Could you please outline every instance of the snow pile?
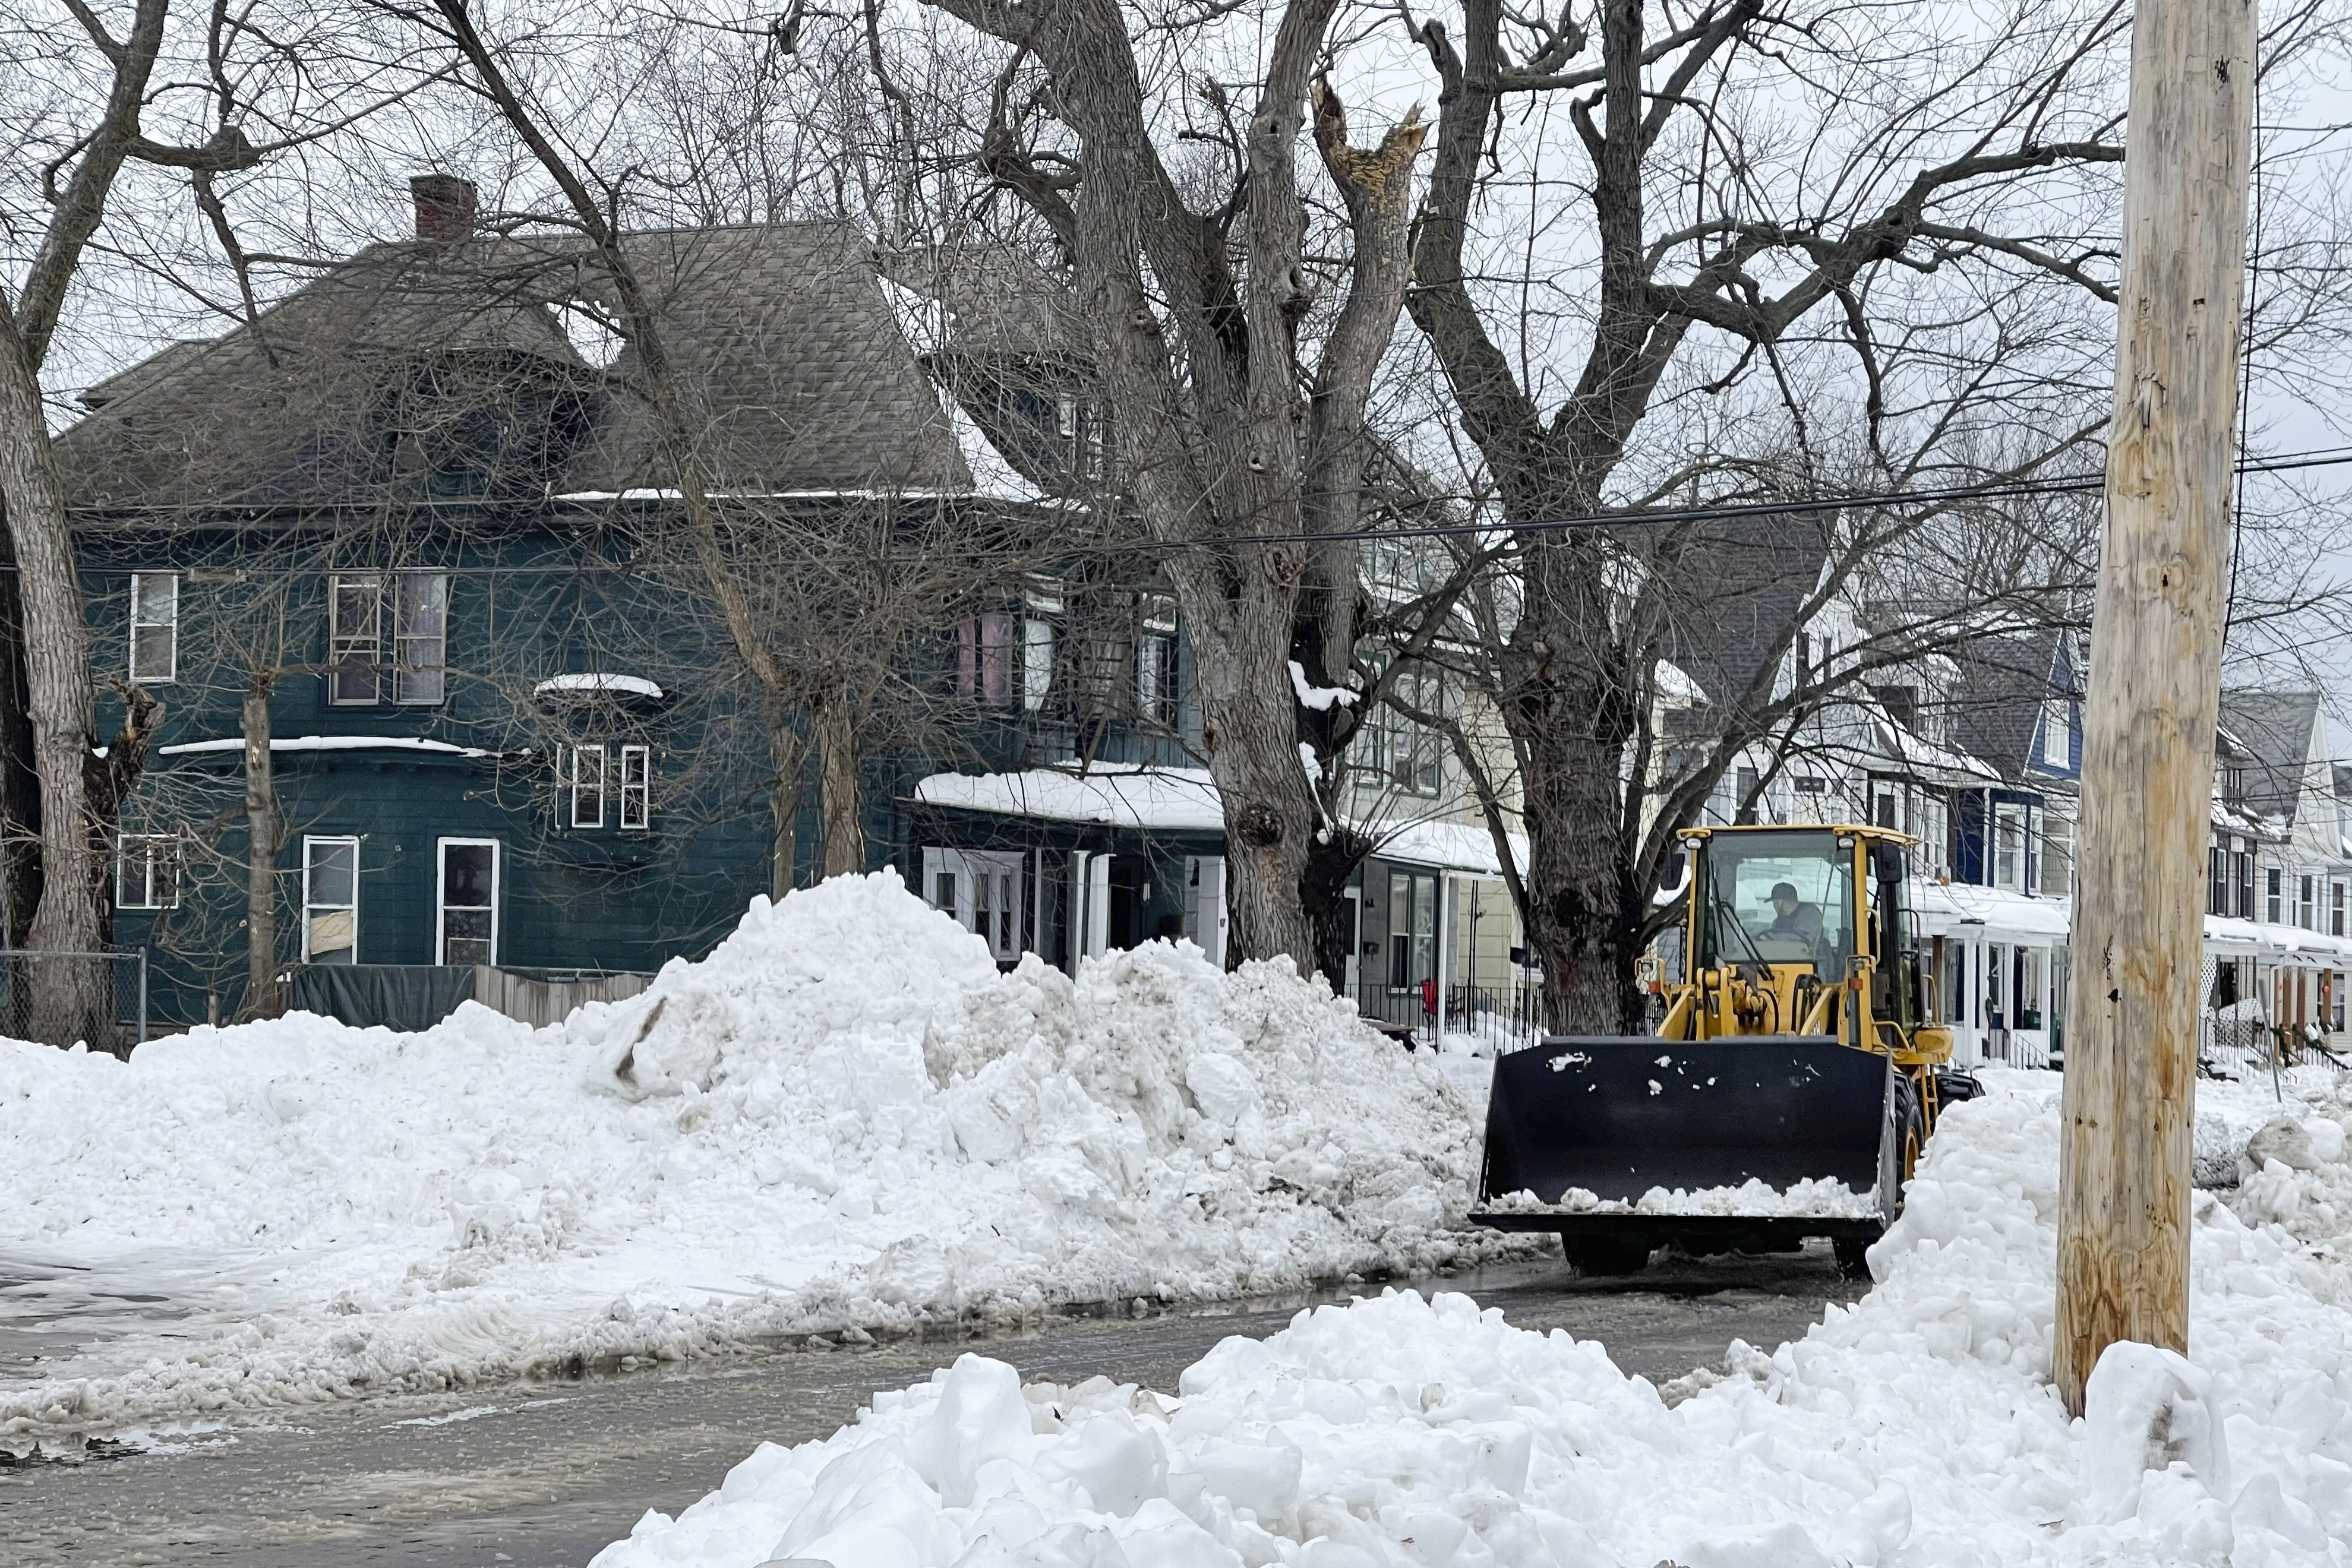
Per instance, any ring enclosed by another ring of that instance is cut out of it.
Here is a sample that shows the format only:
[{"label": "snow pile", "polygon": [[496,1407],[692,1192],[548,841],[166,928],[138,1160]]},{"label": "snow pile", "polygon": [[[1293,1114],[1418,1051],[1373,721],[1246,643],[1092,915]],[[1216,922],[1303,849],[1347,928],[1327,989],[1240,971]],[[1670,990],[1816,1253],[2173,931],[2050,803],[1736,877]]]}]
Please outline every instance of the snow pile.
[{"label": "snow pile", "polygon": [[1490,1207],[1499,1211],[1555,1214],[1634,1214],[1668,1217],[1696,1216],[1751,1218],[1790,1217],[1876,1218],[1880,1212],[1876,1189],[1856,1193],[1834,1177],[1803,1178],[1784,1188],[1775,1188],[1755,1177],[1736,1186],[1690,1189],[1651,1186],[1637,1200],[1602,1199],[1588,1188],[1569,1187],[1557,1204],[1547,1204],[1529,1189],[1499,1197]]},{"label": "snow pile", "polygon": [[1459,1228],[1472,1196],[1478,1108],[1428,1055],[1402,1052],[1284,964],[1220,974],[1194,948],[1159,945],[1089,965],[1077,982],[1034,961],[1001,976],[982,942],[886,875],[839,879],[751,912],[708,961],[671,964],[644,993],[538,1033],[471,1005],[425,1034],[353,1030],[308,1016],[157,1041],[130,1061],[0,1042],[0,1142],[11,1176],[0,1254],[129,1273],[162,1266],[205,1281],[168,1328],[99,1344],[27,1385],[0,1385],[0,1445],[23,1446],[144,1420],[642,1356],[679,1357],[770,1336],[1031,1315],[1063,1301],[1232,1295],[1377,1269],[1425,1270],[1508,1243]]},{"label": "snow pile", "polygon": [[2344,1303],[2345,1264],[2196,1195],[2191,1357],[2122,1344],[2095,1369],[2087,1421],[2070,1422],[2050,1385],[2058,1123],[2053,1097],[2021,1086],[1948,1111],[1899,1222],[1874,1249],[1874,1290],[1770,1356],[1735,1343],[1731,1372],[1669,1406],[1647,1382],[1620,1375],[1599,1344],[1518,1330],[1460,1295],[1397,1294],[1302,1313],[1270,1341],[1227,1340],[1185,1374],[1175,1399],[1106,1383],[1022,1389],[1010,1367],[971,1355],[822,1442],[759,1449],[676,1521],[653,1513],[596,1559],[597,1568],[745,1568],[779,1560],[861,1568],[1131,1565],[1135,1568],[1583,1568],[1587,1563],[1695,1568],[2148,1563],[2267,1565],[2352,1563],[2352,1314]]}]

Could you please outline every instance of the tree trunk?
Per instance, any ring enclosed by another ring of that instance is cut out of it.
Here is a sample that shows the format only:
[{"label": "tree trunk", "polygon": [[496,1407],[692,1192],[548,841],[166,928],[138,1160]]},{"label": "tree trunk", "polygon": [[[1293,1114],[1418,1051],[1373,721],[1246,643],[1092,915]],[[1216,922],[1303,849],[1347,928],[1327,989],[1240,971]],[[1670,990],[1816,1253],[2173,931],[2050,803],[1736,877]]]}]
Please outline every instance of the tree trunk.
[{"label": "tree trunk", "polygon": [[1642,1008],[1636,982],[1642,910],[1631,863],[1622,768],[1635,715],[1617,648],[1606,645],[1610,616],[1606,583],[1586,541],[1552,541],[1526,562],[1526,614],[1505,653],[1506,712],[1525,757],[1523,808],[1529,841],[1527,919],[1529,941],[1541,960],[1548,1025],[1557,1032],[1613,1034],[1637,1028]]},{"label": "tree trunk", "polygon": [[42,872],[38,843],[41,823],[40,800],[26,681],[22,609],[13,555],[5,529],[0,529],[0,945],[19,948],[28,944],[30,923],[41,892]]},{"label": "tree trunk", "polygon": [[1297,704],[1286,669],[1291,627],[1287,595],[1276,605],[1245,594],[1222,606],[1223,625],[1213,629],[1196,619],[1193,643],[1207,765],[1222,799],[1228,840],[1226,872],[1229,962],[1291,955],[1304,974],[1318,967],[1318,946],[1303,900],[1304,883],[1321,815],[1297,744]]},{"label": "tree trunk", "polygon": [[248,831],[247,918],[248,964],[246,994],[239,1016],[246,1019],[276,1017],[283,1008],[278,992],[276,874],[282,830],[274,785],[269,702],[274,680],[267,675],[258,678],[244,697],[241,729],[245,744],[245,812]]},{"label": "tree trunk", "polygon": [[860,807],[859,759],[855,729],[845,694],[828,691],[818,701],[815,722],[819,763],[823,873],[825,877],[863,873],[866,868],[866,841]]},{"label": "tree trunk", "polygon": [[[86,631],[67,517],[63,480],[46,428],[38,383],[7,303],[0,298],[0,495],[16,555],[25,627],[26,690],[42,800],[41,847],[45,878],[27,938],[34,948],[95,952],[100,938],[99,858],[87,802],[84,764],[89,754],[92,694]],[[102,1040],[110,1009],[101,964],[55,961],[32,966],[32,1027],[37,1037],[56,1044]]]}]

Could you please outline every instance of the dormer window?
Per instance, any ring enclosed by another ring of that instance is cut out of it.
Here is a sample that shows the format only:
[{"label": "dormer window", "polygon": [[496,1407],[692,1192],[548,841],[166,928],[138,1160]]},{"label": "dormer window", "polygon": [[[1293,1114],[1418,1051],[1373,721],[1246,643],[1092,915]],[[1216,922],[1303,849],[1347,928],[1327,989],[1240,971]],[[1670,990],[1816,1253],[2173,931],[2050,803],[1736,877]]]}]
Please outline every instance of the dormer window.
[{"label": "dormer window", "polygon": [[2072,765],[2072,716],[2070,700],[2064,695],[2055,695],[2045,702],[2042,740],[2042,762],[2048,768],[2064,769]]}]

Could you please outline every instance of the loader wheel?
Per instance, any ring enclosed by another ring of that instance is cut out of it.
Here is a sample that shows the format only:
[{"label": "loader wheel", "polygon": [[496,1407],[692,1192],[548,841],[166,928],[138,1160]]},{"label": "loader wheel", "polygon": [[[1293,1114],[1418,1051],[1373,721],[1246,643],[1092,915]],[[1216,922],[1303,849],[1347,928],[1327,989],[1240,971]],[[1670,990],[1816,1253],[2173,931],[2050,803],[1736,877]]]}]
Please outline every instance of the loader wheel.
[{"label": "loader wheel", "polygon": [[1865,1253],[1871,1242],[1866,1238],[1841,1236],[1832,1239],[1832,1249],[1838,1271],[1842,1277],[1850,1280],[1866,1280],[1871,1277]]},{"label": "loader wheel", "polygon": [[1903,1121],[1899,1137],[1899,1168],[1901,1181],[1906,1183],[1915,1176],[1926,1139],[1924,1117],[1916,1095],[1906,1095],[1902,1112]]},{"label": "loader wheel", "polygon": [[1567,1261],[1579,1274],[1601,1277],[1621,1277],[1641,1272],[1647,1265],[1651,1249],[1638,1240],[1580,1239],[1572,1240],[1563,1236],[1563,1249]]}]

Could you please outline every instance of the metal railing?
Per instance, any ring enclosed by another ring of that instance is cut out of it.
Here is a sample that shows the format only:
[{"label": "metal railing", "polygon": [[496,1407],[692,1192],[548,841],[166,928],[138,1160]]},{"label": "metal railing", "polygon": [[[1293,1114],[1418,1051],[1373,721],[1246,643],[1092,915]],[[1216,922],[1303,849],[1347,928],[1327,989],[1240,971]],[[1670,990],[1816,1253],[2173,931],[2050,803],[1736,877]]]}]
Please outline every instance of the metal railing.
[{"label": "metal railing", "polygon": [[[1541,1033],[1540,988],[1532,985],[1495,987],[1465,984],[1449,987],[1445,994],[1444,1033],[1453,1040],[1469,1039],[1481,1048],[1500,1053],[1531,1042]],[[1436,1037],[1436,988],[1433,982],[1402,988],[1373,982],[1359,985],[1355,998],[1360,1015],[1386,1030],[1426,1045]]]},{"label": "metal railing", "polygon": [[0,1036],[62,1047],[79,1043],[121,1056],[149,1039],[150,967],[147,947],[112,951],[0,948]]}]

